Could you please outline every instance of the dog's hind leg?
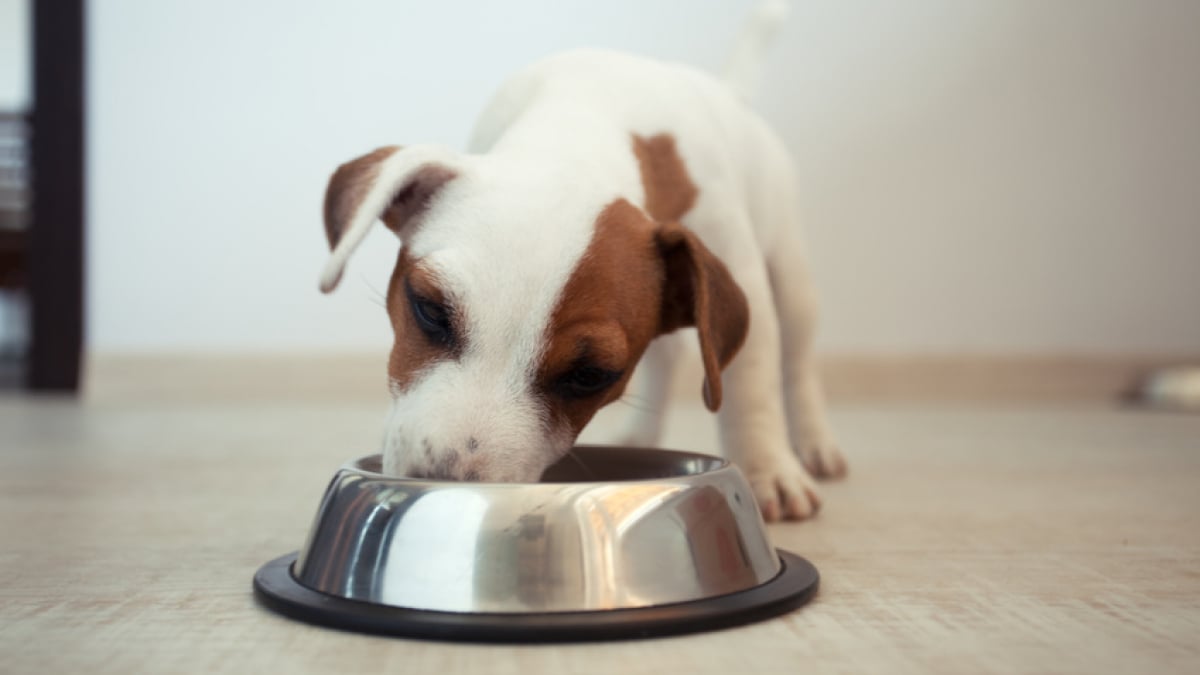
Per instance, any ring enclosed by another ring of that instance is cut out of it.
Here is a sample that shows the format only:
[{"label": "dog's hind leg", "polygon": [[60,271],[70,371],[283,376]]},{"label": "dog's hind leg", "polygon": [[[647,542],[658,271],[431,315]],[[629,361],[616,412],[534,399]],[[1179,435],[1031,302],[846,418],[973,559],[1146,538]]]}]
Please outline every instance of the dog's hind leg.
[{"label": "dog's hind leg", "polygon": [[794,218],[777,231],[777,240],[768,253],[767,262],[781,337],[783,392],[787,407],[789,431],[792,445],[807,469],[816,477],[840,477],[846,473],[847,465],[834,437],[828,421],[824,395],[812,348],[816,309],[815,293],[810,280],[801,238]]}]

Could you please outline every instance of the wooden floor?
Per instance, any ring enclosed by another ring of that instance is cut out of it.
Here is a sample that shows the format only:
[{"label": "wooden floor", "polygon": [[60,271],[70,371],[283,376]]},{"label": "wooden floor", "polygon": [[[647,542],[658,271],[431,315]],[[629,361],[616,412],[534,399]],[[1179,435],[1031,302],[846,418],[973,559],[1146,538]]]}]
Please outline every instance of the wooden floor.
[{"label": "wooden floor", "polygon": [[[840,405],[835,419],[852,464],[850,479],[825,486],[826,508],[814,522],[772,526],[775,543],[812,559],[824,576],[816,601],[793,614],[746,627],[684,637],[615,643],[519,647],[436,643],[355,635],[295,623],[258,607],[250,591],[251,576],[262,562],[299,547],[326,481],[343,459],[374,451],[384,410],[362,401],[248,400],[244,397],[123,397],[80,404],[52,399],[0,398],[0,671],[7,673],[552,673],[769,673],[1200,672],[1200,417],[1054,404],[1046,406]],[[711,421],[701,409],[687,407],[672,416],[668,446],[714,451]]]}]

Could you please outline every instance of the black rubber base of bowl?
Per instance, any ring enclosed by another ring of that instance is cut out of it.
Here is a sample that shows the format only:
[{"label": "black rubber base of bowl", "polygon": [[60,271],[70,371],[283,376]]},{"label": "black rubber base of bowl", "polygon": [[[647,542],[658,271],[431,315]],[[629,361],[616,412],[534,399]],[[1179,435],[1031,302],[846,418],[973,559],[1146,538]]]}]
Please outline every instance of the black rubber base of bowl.
[{"label": "black rubber base of bowl", "polygon": [[288,554],[263,565],[254,576],[254,590],[262,605],[294,619],[345,630],[419,638],[461,641],[523,643],[606,640],[647,638],[710,630],[744,624],[783,614],[806,603],[818,591],[819,573],[811,563],[799,556],[779,549],[782,570],[774,579],[747,590],[700,600],[639,608],[569,612],[529,613],[463,613],[402,608],[338,597],[315,591],[299,583],[290,572],[297,553]]}]

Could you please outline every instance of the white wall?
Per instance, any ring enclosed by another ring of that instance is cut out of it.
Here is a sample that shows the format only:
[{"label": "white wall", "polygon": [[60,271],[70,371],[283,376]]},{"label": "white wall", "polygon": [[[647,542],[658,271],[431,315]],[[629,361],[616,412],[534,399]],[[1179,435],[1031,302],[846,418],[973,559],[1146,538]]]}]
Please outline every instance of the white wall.
[{"label": "white wall", "polygon": [[0,0],[0,111],[24,110],[29,103],[30,93],[30,52],[31,48],[28,0]]},{"label": "white wall", "polygon": [[[813,255],[824,304],[823,347],[836,352],[1196,352],[1200,342],[1200,4],[1189,0],[819,1],[800,1],[773,54],[760,107],[788,141],[801,164]],[[636,1],[389,2],[96,0],[90,7],[89,214],[89,344],[95,350],[385,350],[390,336],[379,301],[397,245],[388,232],[376,231],[335,296],[320,296],[315,281],[326,252],[318,216],[324,181],[337,163],[382,144],[427,141],[462,146],[475,112],[507,72],[547,52],[578,45],[609,46],[716,67],[750,2]]]}]

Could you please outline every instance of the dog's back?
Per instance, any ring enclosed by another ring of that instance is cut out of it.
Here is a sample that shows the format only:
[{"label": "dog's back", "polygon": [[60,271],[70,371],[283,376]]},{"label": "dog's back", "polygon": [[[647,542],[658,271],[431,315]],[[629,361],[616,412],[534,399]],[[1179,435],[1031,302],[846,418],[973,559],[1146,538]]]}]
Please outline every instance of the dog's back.
[{"label": "dog's back", "polygon": [[[794,169],[781,141],[725,80],[693,66],[600,49],[579,49],[553,55],[518,72],[503,85],[481,115],[472,137],[471,152],[498,152],[512,150],[527,154],[543,149],[558,162],[570,156],[585,164],[606,164],[605,175],[631,170],[629,149],[631,136],[671,135],[693,181],[705,187],[686,222],[712,245],[730,254],[728,247],[753,241],[759,251],[770,249],[775,229],[781,222],[795,226],[791,205],[796,183]],[[744,218],[753,235],[731,223],[729,214],[702,215],[730,203],[745,205]],[[721,220],[719,228],[706,227],[707,220]]]}]

